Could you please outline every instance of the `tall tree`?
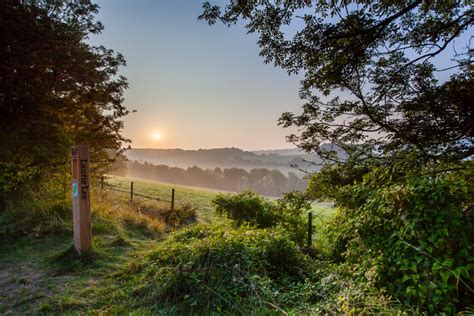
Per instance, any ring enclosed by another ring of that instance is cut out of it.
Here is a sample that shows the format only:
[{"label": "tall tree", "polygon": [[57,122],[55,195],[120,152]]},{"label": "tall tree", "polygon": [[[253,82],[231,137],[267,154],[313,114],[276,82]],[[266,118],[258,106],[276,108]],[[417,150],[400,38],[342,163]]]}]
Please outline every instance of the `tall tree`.
[{"label": "tall tree", "polygon": [[[284,113],[279,120],[284,127],[297,126],[301,132],[289,136],[290,141],[309,151],[315,151],[328,161],[340,160],[334,151],[320,146],[325,143],[336,144],[344,149],[352,159],[359,157],[365,159],[395,157],[397,152],[410,150],[423,160],[441,160],[459,161],[474,154],[474,134],[473,88],[470,39],[463,43],[459,42],[460,36],[473,26],[474,13],[468,1],[384,1],[351,0],[321,1],[232,1],[223,8],[207,2],[203,4],[204,12],[199,18],[212,24],[219,21],[229,26],[243,20],[249,33],[258,33],[260,52],[266,63],[273,63],[291,74],[303,72],[304,78],[301,83],[300,96],[305,101],[302,114]],[[435,62],[439,58],[446,59],[448,54],[454,61],[446,70],[444,63]],[[439,74],[444,71],[451,73],[451,79],[438,83]],[[458,44],[452,49],[456,39]]]},{"label": "tall tree", "polygon": [[126,78],[118,75],[119,67],[125,65],[125,60],[121,55],[103,47],[94,47],[87,43],[88,35],[101,33],[103,26],[93,18],[99,7],[88,0],[67,1],[55,0],[6,0],[0,2],[0,136],[0,192],[3,196],[20,191],[33,182],[68,169],[70,146],[75,143],[89,144],[93,172],[99,172],[109,165],[110,160],[105,149],[119,151],[128,140],[122,137],[120,133],[123,126],[122,117],[129,113],[123,104],[123,93],[127,86]]}]

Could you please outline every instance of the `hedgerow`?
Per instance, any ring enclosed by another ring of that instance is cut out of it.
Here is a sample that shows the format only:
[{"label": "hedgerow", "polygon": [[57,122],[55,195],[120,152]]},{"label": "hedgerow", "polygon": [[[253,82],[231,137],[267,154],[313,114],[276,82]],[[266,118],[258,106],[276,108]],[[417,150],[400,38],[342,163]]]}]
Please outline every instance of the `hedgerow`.
[{"label": "hedgerow", "polygon": [[359,282],[367,282],[385,290],[392,295],[407,308],[431,313],[442,312],[452,314],[473,305],[474,290],[474,215],[472,209],[473,191],[472,182],[473,177],[472,168],[461,171],[450,171],[438,173],[431,169],[425,169],[413,175],[390,181],[391,171],[385,168],[378,168],[367,174],[359,184],[343,186],[339,191],[339,207],[334,217],[326,225],[324,235],[329,256],[335,261],[348,263],[352,267]]}]

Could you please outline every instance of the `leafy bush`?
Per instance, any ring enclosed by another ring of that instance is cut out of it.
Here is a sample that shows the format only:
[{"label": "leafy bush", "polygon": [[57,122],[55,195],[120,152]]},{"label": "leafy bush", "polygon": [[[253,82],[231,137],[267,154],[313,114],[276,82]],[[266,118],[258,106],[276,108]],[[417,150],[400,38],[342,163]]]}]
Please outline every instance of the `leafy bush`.
[{"label": "leafy bush", "polygon": [[340,188],[338,212],[327,225],[325,234],[328,238],[330,254],[334,259],[350,263],[359,274],[361,282],[368,282],[386,289],[407,307],[416,307],[424,311],[453,313],[473,304],[474,246],[472,201],[473,197],[472,171],[448,172],[437,173],[426,169],[422,173],[393,181],[391,179],[392,171],[385,168],[379,168],[366,175],[362,183]]},{"label": "leafy bush", "polygon": [[[124,266],[123,270],[112,275],[114,285],[118,286],[116,292],[129,299],[125,309],[149,309],[151,314],[188,314],[207,315],[211,314],[250,315],[285,314],[298,315],[336,314],[391,312],[390,300],[365,284],[353,282],[346,267],[315,259],[305,253],[295,242],[291,241],[285,229],[276,227],[262,229],[249,225],[236,226],[229,222],[225,221],[213,224],[197,224],[180,229],[140,259]],[[110,294],[110,298],[102,298],[120,305],[115,294]]]},{"label": "leafy bush", "polygon": [[281,199],[277,200],[276,206],[273,211],[276,215],[276,222],[286,230],[292,240],[301,245],[305,243],[307,235],[307,220],[305,215],[311,208],[311,201],[307,195],[300,192],[288,192]]},{"label": "leafy bush", "polygon": [[251,224],[261,228],[280,226],[286,230],[290,239],[302,245],[306,235],[306,222],[303,216],[304,211],[310,209],[310,203],[308,199],[304,194],[297,192],[289,192],[275,203],[269,201],[252,192],[244,192],[236,195],[218,195],[213,201],[218,214],[226,214],[228,218],[236,221],[238,225],[247,224]]},{"label": "leafy bush", "polygon": [[212,201],[218,214],[226,214],[228,218],[235,220],[238,224],[246,223],[250,223],[263,228],[275,225],[276,219],[273,213],[274,204],[261,198],[258,194],[251,192],[244,192],[236,195],[225,195],[219,194]]}]

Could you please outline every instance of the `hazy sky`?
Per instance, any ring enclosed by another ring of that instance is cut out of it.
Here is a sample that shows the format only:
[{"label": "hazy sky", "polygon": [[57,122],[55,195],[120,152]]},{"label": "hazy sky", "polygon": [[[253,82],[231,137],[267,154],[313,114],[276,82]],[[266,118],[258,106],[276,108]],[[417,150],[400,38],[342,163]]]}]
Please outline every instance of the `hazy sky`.
[{"label": "hazy sky", "polygon": [[[301,112],[302,102],[298,96],[300,78],[287,75],[285,71],[270,64],[264,64],[259,54],[256,35],[248,35],[242,24],[228,28],[220,24],[210,26],[196,18],[202,13],[201,4],[203,0],[103,0],[97,2],[101,8],[97,17],[105,26],[103,33],[90,39],[91,43],[113,49],[123,54],[127,61],[127,67],[122,69],[121,74],[127,76],[130,86],[125,95],[125,104],[130,109],[139,111],[126,117],[124,135],[133,140],[132,147],[195,149],[199,148],[238,147],[244,149],[262,149],[293,148],[284,138],[292,131],[276,126],[278,118],[283,111]],[[453,47],[449,47],[434,60],[440,68],[452,66]],[[453,43],[461,52],[472,34],[470,29]],[[438,74],[439,79],[446,80],[454,70]],[[153,133],[160,133],[161,140],[153,139]],[[293,25],[290,31],[294,31],[299,25]]]},{"label": "hazy sky", "polygon": [[[102,34],[91,38],[92,43],[116,50],[125,56],[128,65],[120,71],[129,81],[129,88],[125,95],[125,103],[129,109],[137,109],[137,113],[130,114],[125,120],[124,135],[132,139],[132,147],[175,148],[195,149],[232,146],[247,149],[269,149],[294,147],[284,140],[289,131],[277,126],[277,120],[282,111],[300,111],[302,102],[298,99],[299,79],[293,76],[289,77],[284,71],[269,64],[264,64],[259,52],[255,36],[247,34],[242,26],[228,28],[221,25],[208,26],[205,22],[196,20],[202,10],[200,1],[183,1],[108,0],[97,2],[101,8],[97,18],[106,26]],[[152,139],[153,132],[158,132],[162,135],[159,141]]]}]

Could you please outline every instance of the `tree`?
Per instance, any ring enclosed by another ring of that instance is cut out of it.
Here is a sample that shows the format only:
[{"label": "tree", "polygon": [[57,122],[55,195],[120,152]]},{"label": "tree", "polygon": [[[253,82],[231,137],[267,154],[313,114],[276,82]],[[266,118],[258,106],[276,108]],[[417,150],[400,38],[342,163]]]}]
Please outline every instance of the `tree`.
[{"label": "tree", "polygon": [[[473,96],[472,68],[470,62],[472,51],[468,44],[452,54],[453,62],[446,70],[437,65],[436,58],[447,53],[449,46],[473,25],[474,17],[473,10],[466,1],[324,1],[232,1],[223,9],[207,2],[203,4],[204,11],[200,18],[211,24],[219,21],[229,26],[243,19],[248,32],[259,34],[260,55],[264,57],[266,62],[282,68],[290,74],[304,72],[304,78],[301,83],[300,96],[305,101],[302,114],[283,113],[279,122],[284,127],[297,126],[302,133],[290,135],[287,139],[308,151],[316,151],[328,162],[339,161],[335,151],[320,147],[325,143],[337,144],[348,153],[350,159],[392,158],[402,151],[416,151],[419,159],[426,161],[459,161],[474,154],[473,109],[469,101]],[[447,82],[438,82],[439,72],[448,71],[455,72]],[[296,28],[297,32],[291,38],[287,32]]]},{"label": "tree", "polygon": [[[472,50],[467,42],[463,48],[453,44],[452,63],[447,65],[438,59],[445,59],[454,40],[462,40],[462,33],[472,29],[474,13],[468,1],[386,1],[349,0],[319,1],[232,1],[224,9],[206,2],[201,18],[212,24],[219,20],[229,26],[243,19],[249,32],[259,32],[260,53],[267,63],[272,62],[290,74],[304,72],[299,96],[305,100],[302,114],[283,113],[279,123],[285,127],[296,126],[301,133],[289,136],[289,140],[306,150],[318,152],[325,164],[321,171],[313,175],[308,186],[311,198],[332,198],[338,207],[322,233],[330,249],[328,257],[337,262],[342,260],[356,283],[376,284],[410,311],[453,314],[472,305],[473,273],[472,220],[473,178],[474,126]],[[343,149],[347,155],[339,155],[330,147]],[[301,26],[291,38],[285,31],[292,31]],[[462,275],[451,271],[464,271]]]},{"label": "tree", "polygon": [[101,172],[112,163],[105,148],[119,153],[122,145],[129,141],[120,134],[123,125],[121,118],[129,113],[123,104],[123,93],[127,86],[126,78],[118,75],[119,67],[125,65],[125,60],[121,55],[103,47],[94,47],[85,42],[89,35],[101,33],[103,26],[93,18],[99,7],[88,0],[76,1],[46,0],[5,0],[0,3],[1,56],[0,64],[0,193],[5,199],[7,194],[23,191],[31,184],[59,173],[69,174],[70,145],[77,143],[89,144],[92,173]]}]

